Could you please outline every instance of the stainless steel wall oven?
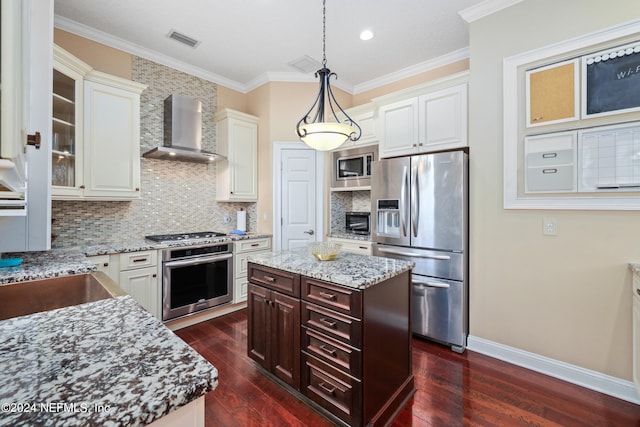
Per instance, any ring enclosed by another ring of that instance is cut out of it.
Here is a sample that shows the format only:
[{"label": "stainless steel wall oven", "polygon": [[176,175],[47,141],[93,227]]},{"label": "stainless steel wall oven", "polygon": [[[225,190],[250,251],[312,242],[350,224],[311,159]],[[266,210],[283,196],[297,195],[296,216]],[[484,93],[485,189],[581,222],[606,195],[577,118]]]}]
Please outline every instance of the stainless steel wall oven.
[{"label": "stainless steel wall oven", "polygon": [[170,248],[162,251],[162,320],[166,321],[187,315],[232,301],[233,297],[233,263],[231,243],[218,243],[196,246]]}]

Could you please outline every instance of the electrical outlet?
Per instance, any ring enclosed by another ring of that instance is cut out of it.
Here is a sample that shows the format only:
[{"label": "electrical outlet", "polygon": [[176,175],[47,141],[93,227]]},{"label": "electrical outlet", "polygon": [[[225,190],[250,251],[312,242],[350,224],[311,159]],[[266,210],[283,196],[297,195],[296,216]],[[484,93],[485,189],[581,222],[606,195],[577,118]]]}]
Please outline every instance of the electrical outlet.
[{"label": "electrical outlet", "polygon": [[549,235],[553,236],[557,235],[557,224],[555,218],[547,217],[543,217],[543,234],[545,235]]}]

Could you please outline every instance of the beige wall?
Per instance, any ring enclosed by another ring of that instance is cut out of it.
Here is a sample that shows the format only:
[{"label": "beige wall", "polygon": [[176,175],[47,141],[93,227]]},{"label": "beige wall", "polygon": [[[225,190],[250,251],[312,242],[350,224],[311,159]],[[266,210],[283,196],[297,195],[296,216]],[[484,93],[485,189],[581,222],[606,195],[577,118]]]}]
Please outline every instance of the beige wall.
[{"label": "beige wall", "polygon": [[90,65],[96,70],[131,80],[132,72],[132,56],[127,53],[73,34],[59,29],[54,29],[54,42],[78,58]]},{"label": "beige wall", "polygon": [[272,185],[272,153],[271,144],[272,112],[270,104],[270,84],[265,84],[247,94],[247,102],[248,108],[247,112],[260,118],[258,126],[258,202],[257,206],[258,218],[258,232],[272,233],[272,200],[273,196]]},{"label": "beige wall", "polygon": [[217,110],[227,108],[242,112],[250,113],[247,110],[247,98],[246,94],[228,88],[218,84],[217,87]]},{"label": "beige wall", "polygon": [[[631,381],[631,276],[626,263],[640,260],[640,213],[615,211],[563,211],[503,210],[502,89],[502,64],[503,58],[559,42],[640,17],[640,3],[636,0],[616,0],[611,7],[599,0],[527,0],[470,24],[471,69],[469,102],[470,178],[470,331],[472,335]],[[542,235],[542,219],[546,214],[557,219],[558,236]]]},{"label": "beige wall", "polygon": [[469,69],[469,60],[465,59],[437,68],[416,75],[408,78],[404,79],[366,91],[353,95],[353,105],[355,106],[364,104],[371,101],[374,98],[404,89],[405,89],[430,81],[434,80],[460,72],[465,71]]}]

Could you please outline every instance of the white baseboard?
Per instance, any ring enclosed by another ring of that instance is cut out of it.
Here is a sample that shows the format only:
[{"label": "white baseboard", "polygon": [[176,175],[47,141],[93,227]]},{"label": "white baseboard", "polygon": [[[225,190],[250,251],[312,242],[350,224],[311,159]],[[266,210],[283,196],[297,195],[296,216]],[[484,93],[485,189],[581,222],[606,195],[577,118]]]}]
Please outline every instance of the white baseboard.
[{"label": "white baseboard", "polygon": [[636,404],[640,404],[633,382],[624,380],[595,371],[587,369],[543,356],[470,335],[467,342],[467,349],[529,369],[587,388]]}]

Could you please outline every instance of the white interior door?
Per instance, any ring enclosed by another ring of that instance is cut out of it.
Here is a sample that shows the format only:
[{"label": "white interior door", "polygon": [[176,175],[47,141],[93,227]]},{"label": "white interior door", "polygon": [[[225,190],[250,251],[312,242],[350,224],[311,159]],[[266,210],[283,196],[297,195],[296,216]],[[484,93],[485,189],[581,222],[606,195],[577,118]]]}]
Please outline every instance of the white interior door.
[{"label": "white interior door", "polygon": [[306,246],[309,242],[316,241],[319,231],[316,226],[317,222],[316,205],[317,196],[316,169],[316,158],[317,152],[300,144],[300,148],[292,149],[286,148],[281,151],[281,178],[280,182],[281,198],[281,249],[285,250],[297,247]]}]

